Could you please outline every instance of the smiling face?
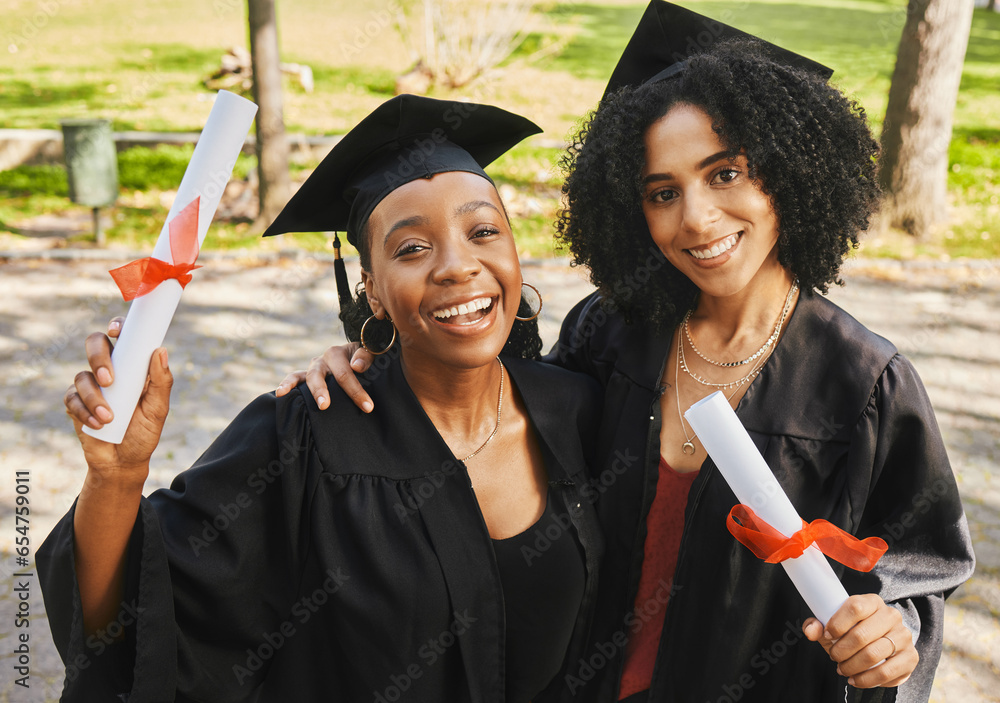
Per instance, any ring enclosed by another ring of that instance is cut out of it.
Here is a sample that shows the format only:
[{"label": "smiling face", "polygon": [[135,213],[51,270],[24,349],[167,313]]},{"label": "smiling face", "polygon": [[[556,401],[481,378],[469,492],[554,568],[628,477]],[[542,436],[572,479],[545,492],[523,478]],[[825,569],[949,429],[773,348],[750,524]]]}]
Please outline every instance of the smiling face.
[{"label": "smiling face", "polygon": [[405,184],[385,197],[370,215],[367,228],[370,251],[370,270],[362,273],[368,299],[377,317],[391,316],[403,342],[404,359],[408,364],[421,361],[471,369],[491,363],[503,347],[512,328],[520,299],[521,277],[519,262],[510,227],[494,185],[480,176],[463,172],[446,172]]},{"label": "smiling face", "polygon": [[643,172],[642,208],[653,240],[670,262],[705,294],[719,297],[733,295],[745,290],[749,284],[775,274],[785,275],[777,258],[778,219],[770,199],[749,175],[745,155],[730,158],[726,147],[712,128],[712,119],[700,108],[687,104],[678,104],[652,125],[645,134],[646,163]]}]

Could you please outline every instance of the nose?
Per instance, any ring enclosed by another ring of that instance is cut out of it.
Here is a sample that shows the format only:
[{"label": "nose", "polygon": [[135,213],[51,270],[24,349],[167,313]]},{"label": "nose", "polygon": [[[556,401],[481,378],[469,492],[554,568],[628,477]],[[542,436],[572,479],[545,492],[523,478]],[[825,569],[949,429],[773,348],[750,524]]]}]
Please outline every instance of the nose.
[{"label": "nose", "polygon": [[719,218],[721,213],[711,193],[707,188],[699,187],[685,189],[683,197],[682,226],[689,231],[700,234],[708,230]]},{"label": "nose", "polygon": [[448,242],[438,247],[435,264],[432,274],[432,278],[435,283],[443,285],[462,282],[477,275],[482,270],[482,265],[472,248],[471,244],[465,240],[456,242]]}]

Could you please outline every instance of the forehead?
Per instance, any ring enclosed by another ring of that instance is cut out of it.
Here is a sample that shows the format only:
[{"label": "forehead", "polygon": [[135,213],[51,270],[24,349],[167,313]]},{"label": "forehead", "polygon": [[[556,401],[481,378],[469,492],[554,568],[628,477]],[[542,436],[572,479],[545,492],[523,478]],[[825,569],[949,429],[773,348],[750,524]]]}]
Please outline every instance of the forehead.
[{"label": "forehead", "polygon": [[726,146],[712,127],[713,120],[702,108],[683,103],[674,106],[648,128],[644,136],[646,158],[645,173],[669,171],[697,164],[706,157],[726,150]]},{"label": "forehead", "polygon": [[451,214],[452,210],[470,201],[479,200],[489,202],[501,209],[499,195],[491,182],[477,174],[456,171],[436,174],[430,178],[423,178],[408,182],[388,194],[378,205],[373,212],[371,218],[383,222],[391,218],[420,216],[429,218],[441,214]]}]

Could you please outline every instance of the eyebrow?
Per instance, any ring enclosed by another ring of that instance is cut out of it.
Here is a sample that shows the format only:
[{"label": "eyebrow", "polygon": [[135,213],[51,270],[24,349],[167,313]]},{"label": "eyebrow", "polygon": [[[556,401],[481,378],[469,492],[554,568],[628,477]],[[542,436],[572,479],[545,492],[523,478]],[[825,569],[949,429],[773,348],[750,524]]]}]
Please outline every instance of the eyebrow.
[{"label": "eyebrow", "polygon": [[493,204],[488,201],[482,200],[470,201],[458,207],[454,212],[455,215],[463,215],[472,213],[484,207],[488,207],[494,210],[499,214],[501,214],[499,209]]},{"label": "eyebrow", "polygon": [[383,245],[387,244],[390,237],[396,230],[409,227],[421,226],[429,224],[429,219],[422,216],[412,216],[398,221],[390,227],[384,238]]},{"label": "eyebrow", "polygon": [[[704,159],[697,164],[697,169],[701,170],[721,160],[733,158],[735,155],[727,150],[723,150]],[[663,180],[672,180],[673,175],[669,173],[655,173],[647,176],[642,180],[643,185],[656,181]]]}]

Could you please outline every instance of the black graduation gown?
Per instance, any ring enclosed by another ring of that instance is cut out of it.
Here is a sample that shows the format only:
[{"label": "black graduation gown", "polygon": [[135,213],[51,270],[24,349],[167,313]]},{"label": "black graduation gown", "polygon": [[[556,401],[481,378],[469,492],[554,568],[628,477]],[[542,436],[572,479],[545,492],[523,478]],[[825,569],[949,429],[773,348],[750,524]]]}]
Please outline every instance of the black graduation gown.
[{"label": "black graduation gown", "polygon": [[[304,387],[283,398],[264,394],[242,411],[192,468],[176,477],[170,488],[143,498],[128,552],[126,595],[118,621],[126,630],[125,641],[108,646],[121,627],[84,639],[73,559],[73,510],[63,518],[39,550],[37,560],[51,630],[67,670],[63,701],[118,700],[112,695],[126,690],[128,702],[165,701],[439,701],[504,702],[504,605],[490,539],[464,465],[453,456],[406,384],[399,362],[383,357],[364,381],[378,408],[370,415],[363,414],[331,383],[331,406],[321,413]],[[585,377],[531,361],[505,359],[509,376],[523,397],[543,454],[556,512],[569,515],[585,556],[587,581],[568,656],[580,657],[590,621],[602,541],[592,506],[579,496],[600,402],[598,385]]]},{"label": "black graduation gown", "polygon": [[[944,598],[973,573],[974,561],[967,523],[931,405],[912,365],[890,344],[823,297],[803,292],[780,343],[739,404],[737,414],[801,516],[808,522],[821,517],[860,537],[882,536],[890,550],[869,574],[832,564],[850,594],[874,592],[899,609],[913,634],[922,660],[910,680],[898,689],[851,690],[850,701],[927,701],[942,647]],[[803,638],[800,624],[811,615],[780,566],[763,563],[728,533],[725,515],[738,501],[709,458],[691,488],[685,512],[685,525],[651,688],[650,701],[708,703],[796,701],[843,703],[846,683],[820,646]],[[608,540],[591,649],[564,681],[580,701],[616,701],[626,637],[643,623],[644,614],[634,612],[648,513],[656,489],[660,424],[660,384],[672,330],[651,331],[603,310],[597,293],[578,304],[565,320],[559,341],[546,360],[594,376],[606,387],[597,474],[585,494],[595,504]]]}]

